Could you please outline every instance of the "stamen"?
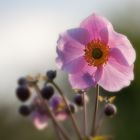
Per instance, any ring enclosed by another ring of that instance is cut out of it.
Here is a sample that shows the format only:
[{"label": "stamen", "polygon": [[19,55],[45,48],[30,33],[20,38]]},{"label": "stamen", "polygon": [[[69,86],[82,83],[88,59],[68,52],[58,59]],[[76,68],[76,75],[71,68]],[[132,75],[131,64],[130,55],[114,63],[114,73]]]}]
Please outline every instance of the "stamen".
[{"label": "stamen", "polygon": [[84,51],[85,51],[85,55],[84,56],[88,64],[88,65],[93,66],[97,66],[105,64],[107,62],[109,55],[109,46],[103,42],[99,40],[94,40],[90,42],[89,42],[86,47]]}]

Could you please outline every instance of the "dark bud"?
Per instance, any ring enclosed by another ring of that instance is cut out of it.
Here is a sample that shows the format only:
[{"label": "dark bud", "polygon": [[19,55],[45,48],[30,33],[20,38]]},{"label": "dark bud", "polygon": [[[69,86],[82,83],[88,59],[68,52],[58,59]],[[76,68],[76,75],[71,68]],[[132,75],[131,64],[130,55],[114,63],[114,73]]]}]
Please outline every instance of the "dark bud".
[{"label": "dark bud", "polygon": [[72,113],[72,114],[76,112],[76,108],[74,104],[69,104],[69,110],[67,107],[66,111],[68,114]]},{"label": "dark bud", "polygon": [[27,81],[26,78],[22,77],[18,80],[18,85],[21,86],[27,85]]},{"label": "dark bud", "polygon": [[52,86],[45,86],[41,91],[42,96],[43,98],[48,100],[53,96],[54,92],[54,90]]},{"label": "dark bud", "polygon": [[30,115],[31,111],[30,107],[25,105],[22,105],[21,107],[20,105],[19,112],[22,116],[26,116]]},{"label": "dark bud", "polygon": [[84,105],[83,99],[81,94],[77,94],[74,98],[74,102],[77,106],[81,106],[80,107]]},{"label": "dark bud", "polygon": [[115,105],[113,104],[108,103],[108,104],[105,105],[104,112],[106,116],[112,116],[116,114],[117,113],[117,109]]},{"label": "dark bud", "polygon": [[52,81],[53,80],[56,78],[56,71],[52,70],[48,70],[50,71],[47,71],[46,76],[47,74],[48,79]]},{"label": "dark bud", "polygon": [[30,96],[30,91],[28,87],[26,86],[19,86],[16,91],[16,95],[19,100],[23,102],[27,100]]}]

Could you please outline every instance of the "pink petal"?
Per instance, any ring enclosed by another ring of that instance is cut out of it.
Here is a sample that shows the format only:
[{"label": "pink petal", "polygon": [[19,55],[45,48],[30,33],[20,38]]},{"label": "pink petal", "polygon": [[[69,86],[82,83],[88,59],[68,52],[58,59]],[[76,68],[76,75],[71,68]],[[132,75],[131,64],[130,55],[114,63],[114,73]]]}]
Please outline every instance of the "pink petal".
[{"label": "pink petal", "polygon": [[93,77],[96,83],[100,80],[101,77],[103,72],[103,67],[101,66],[99,66],[96,71],[94,77]]},{"label": "pink petal", "polygon": [[126,79],[130,80],[134,80],[134,71],[133,73],[134,68],[134,64],[133,64],[130,66],[121,65],[121,64],[116,61],[116,59],[112,58],[109,59],[109,64],[111,65],[117,70],[123,74],[126,78]]},{"label": "pink petal", "polygon": [[[94,67],[86,65],[81,71],[75,74],[71,74],[69,75],[69,79],[70,83],[74,89],[84,89],[88,88],[92,86],[95,86],[97,83],[97,81],[99,77],[98,77],[100,74],[99,75],[94,77],[95,73],[96,75],[98,74],[97,69],[98,68]],[[94,78],[96,77],[97,79]]]},{"label": "pink petal", "polygon": [[87,30],[82,28],[77,28],[73,29],[67,30],[68,35],[73,39],[78,42],[84,45],[88,44],[90,38],[89,34]]},{"label": "pink petal", "polygon": [[62,112],[61,112],[56,115],[56,119],[59,121],[63,121],[67,119],[68,115],[66,113]]},{"label": "pink petal", "polygon": [[133,70],[132,66],[128,67],[123,66],[118,63],[115,61],[109,60],[109,62],[105,65],[103,69],[103,73],[101,78],[98,83],[98,84],[106,90],[112,92],[118,91],[122,89],[123,87],[131,85],[130,84],[130,82],[133,78]]},{"label": "pink petal", "polygon": [[81,72],[77,74],[71,74],[69,75],[69,79],[70,83],[74,90],[75,89],[85,89],[95,85],[95,83],[92,78],[92,76],[88,73],[81,73]]},{"label": "pink petal", "polygon": [[80,27],[87,29],[90,35],[92,41],[93,40],[95,39],[95,40],[99,39],[105,42],[106,43],[108,43],[108,33],[109,31],[107,30],[112,30],[113,28],[110,22],[106,19],[102,17],[95,14],[93,14],[87,18],[81,23]]},{"label": "pink petal", "polygon": [[114,50],[116,54],[114,54],[114,58],[118,59],[122,59],[118,61],[122,62],[120,61],[122,61],[123,64],[124,62],[125,66],[127,62],[128,65],[132,65],[134,62],[136,58],[136,53],[130,42],[127,38],[126,36],[120,34],[113,31],[111,31],[109,37],[110,37],[109,42],[109,46],[112,48],[116,48],[116,50]]},{"label": "pink petal", "polygon": [[42,130],[48,126],[48,118],[45,116],[41,116],[41,115],[37,113],[33,113],[35,114],[32,114],[32,119],[33,123],[38,130]]},{"label": "pink petal", "polygon": [[109,37],[108,34],[108,29],[106,28],[105,28],[101,29],[101,31],[99,33],[101,40],[107,44],[108,42]]},{"label": "pink petal", "polygon": [[42,130],[46,128],[48,125],[48,123],[47,122],[43,122],[41,121],[37,118],[34,119],[34,123],[35,127],[39,130]]},{"label": "pink petal", "polygon": [[84,52],[84,46],[78,42],[77,42],[70,37],[66,34],[62,35],[64,36],[61,36],[58,42],[57,52],[58,56],[56,59],[56,64],[57,62],[58,67],[66,71],[71,73],[75,73],[79,71],[84,67],[85,63],[84,56],[83,58]]},{"label": "pink petal", "polygon": [[110,51],[110,56],[112,57],[119,63],[126,66],[130,66],[129,65],[126,59],[120,50],[121,49],[115,48],[111,48]]},{"label": "pink petal", "polygon": [[66,71],[70,73],[76,73],[80,71],[84,66],[85,65],[85,61],[83,57],[84,56],[77,58],[78,59],[71,60],[67,62],[66,63],[65,59],[63,63],[62,61],[64,60],[58,58],[57,57],[56,61],[60,68],[61,65],[61,69]]}]

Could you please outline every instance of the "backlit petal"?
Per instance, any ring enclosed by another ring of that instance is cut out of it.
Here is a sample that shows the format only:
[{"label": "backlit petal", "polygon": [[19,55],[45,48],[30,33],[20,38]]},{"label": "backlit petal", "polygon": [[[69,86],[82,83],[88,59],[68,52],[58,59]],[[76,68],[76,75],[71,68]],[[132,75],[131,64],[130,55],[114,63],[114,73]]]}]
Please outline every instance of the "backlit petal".
[{"label": "backlit petal", "polygon": [[98,83],[98,84],[106,90],[112,92],[118,91],[122,89],[122,88],[130,85],[130,82],[133,78],[133,71],[132,66],[130,67],[125,67],[118,64],[116,67],[113,64],[114,64],[116,63],[111,64],[113,63],[111,62],[107,64],[106,64],[103,69],[103,73],[101,78]]},{"label": "backlit petal", "polygon": [[96,85],[97,83],[97,81],[96,81],[98,78],[98,75],[97,78],[96,76],[97,79],[96,80],[94,76],[95,76],[95,73],[98,74],[96,73],[97,69],[98,68],[90,66],[86,65],[84,69],[83,69],[79,72],[75,74],[71,74],[69,75],[69,79],[70,83],[74,89],[85,89]]},{"label": "backlit petal", "polygon": [[45,116],[40,116],[42,115],[36,112],[35,112],[33,113],[32,114],[32,119],[33,123],[38,130],[41,130],[47,127],[48,125],[48,118]]},{"label": "backlit petal", "polygon": [[[109,46],[112,48],[116,48],[115,53],[117,53],[113,56],[115,57],[119,59],[120,59],[119,56],[121,56],[121,60],[123,57],[123,61],[122,62],[126,61],[128,65],[132,65],[134,62],[136,58],[136,53],[132,45],[126,36],[123,35],[115,32],[110,32],[109,38],[110,36],[109,42]],[[124,64],[126,64],[125,62]]]},{"label": "backlit petal", "polygon": [[88,17],[81,23],[80,27],[87,29],[90,35],[91,40],[92,40],[96,39],[95,40],[99,39],[105,42],[106,43],[108,43],[108,33],[109,31],[107,30],[112,30],[112,26],[110,22],[106,19],[102,17],[95,14],[92,14],[92,15]]},{"label": "backlit petal", "polygon": [[89,42],[90,38],[89,34],[87,30],[83,28],[75,28],[73,29],[67,30],[67,34],[73,39],[81,44],[85,45]]},{"label": "backlit petal", "polygon": [[72,37],[66,36],[61,36],[58,42],[57,52],[58,56],[56,59],[56,64],[57,62],[58,67],[66,71],[71,73],[75,73],[79,71],[80,71],[80,69],[84,67],[85,63],[83,55],[84,55],[84,46],[71,38]]}]

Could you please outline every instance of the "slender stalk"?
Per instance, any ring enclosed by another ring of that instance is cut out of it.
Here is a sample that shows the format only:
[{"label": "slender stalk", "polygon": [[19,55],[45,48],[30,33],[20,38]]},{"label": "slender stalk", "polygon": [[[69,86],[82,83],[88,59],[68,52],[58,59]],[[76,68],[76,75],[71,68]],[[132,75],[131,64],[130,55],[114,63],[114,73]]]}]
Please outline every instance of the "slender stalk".
[{"label": "slender stalk", "polygon": [[105,115],[104,117],[104,112],[103,110],[100,114],[98,123],[96,127],[96,132],[99,130],[103,122]]},{"label": "slender stalk", "polygon": [[84,120],[84,128],[83,126],[84,130],[84,135],[87,136],[87,108],[85,96],[86,96],[86,92],[83,92],[82,96],[84,105],[84,109],[83,114],[84,118],[83,116]]},{"label": "slender stalk", "polygon": [[94,112],[93,117],[93,121],[92,125],[91,136],[95,136],[96,132],[96,120],[97,116],[98,104],[99,88],[99,85],[96,86],[96,91],[95,104]]},{"label": "slender stalk", "polygon": [[55,132],[58,140],[63,140],[61,135],[59,131],[57,126],[55,124],[54,126]]},{"label": "slender stalk", "polygon": [[46,108],[53,122],[54,126],[57,126],[59,130],[63,136],[65,140],[70,140],[70,139],[66,133],[57,121],[54,115],[49,107],[48,101],[43,99],[41,95],[41,93],[39,88],[36,84],[34,87],[37,92],[38,95],[42,101],[42,102]]},{"label": "slender stalk", "polygon": [[[81,132],[80,134],[80,130],[73,115],[74,114],[70,113],[70,117],[74,127],[79,138],[79,140],[83,140],[82,137]],[[56,89],[57,89],[59,93],[62,97],[64,101],[66,106],[71,113],[66,97],[65,99],[65,97],[63,93],[59,87],[56,83],[52,81],[52,83]]]}]

